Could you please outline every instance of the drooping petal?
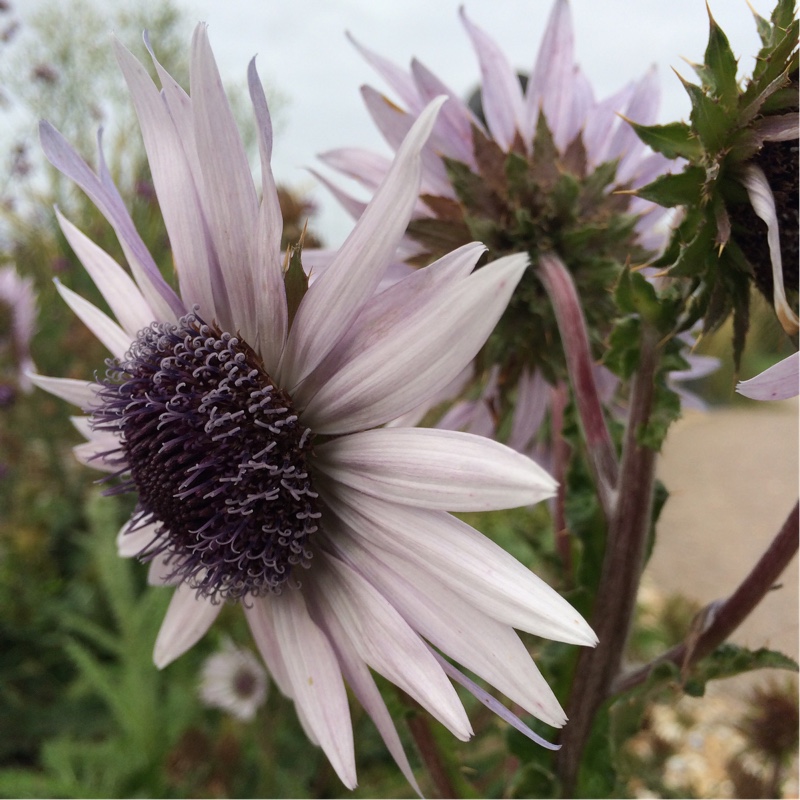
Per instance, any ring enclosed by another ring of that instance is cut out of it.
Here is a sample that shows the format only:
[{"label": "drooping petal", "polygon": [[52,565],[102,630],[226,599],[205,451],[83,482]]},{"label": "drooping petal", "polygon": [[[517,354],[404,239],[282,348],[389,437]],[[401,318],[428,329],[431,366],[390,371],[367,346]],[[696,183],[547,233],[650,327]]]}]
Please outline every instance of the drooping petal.
[{"label": "drooping petal", "polygon": [[134,517],[123,525],[117,535],[116,540],[118,556],[126,558],[135,557],[146,552],[149,546],[154,542],[159,527],[158,523],[141,524]]},{"label": "drooping petal", "polygon": [[155,316],[135,283],[116,261],[71,223],[56,209],[57,220],[65,237],[98,288],[122,327],[133,338],[141,330],[155,320]]},{"label": "drooping petal", "polygon": [[73,447],[73,454],[79,462],[92,468],[111,473],[115,473],[120,470],[119,455],[120,440],[113,434],[107,433],[94,433],[91,440]]},{"label": "drooping petal", "polygon": [[361,659],[415,699],[461,740],[467,741],[473,733],[465,712],[454,689],[422,641],[381,593],[355,570],[333,556],[327,556],[325,569],[319,567],[315,582],[321,605],[327,608],[338,620]]},{"label": "drooping petal", "polygon": [[261,655],[269,671],[282,694],[291,699],[294,695],[286,667],[283,660],[275,629],[270,601],[260,598],[253,598],[248,602],[243,604],[245,615],[252,634]]},{"label": "drooping petal", "polygon": [[327,638],[310,617],[302,593],[295,590],[286,590],[281,595],[270,598],[277,642],[288,674],[295,702],[341,780],[348,788],[353,789],[357,784],[352,726],[345,688],[335,654]]},{"label": "drooping petal", "polygon": [[72,310],[98,339],[112,354],[115,358],[122,359],[130,347],[132,340],[131,336],[99,309],[76,293],[69,289],[57,279],[54,282],[57,290],[62,298]]},{"label": "drooping petal", "polygon": [[439,580],[490,616],[515,628],[558,641],[593,646],[597,638],[586,622],[557,592],[496,544],[465,523],[443,512],[409,507],[385,502],[343,486],[319,482],[320,491],[324,493],[327,504],[346,525],[365,540],[429,572],[432,580]]},{"label": "drooping petal", "polygon": [[504,53],[488,35],[469,20],[462,5],[459,11],[463,23],[472,42],[480,63],[482,103],[484,113],[490,133],[504,151],[510,150],[517,131],[524,132],[524,114],[522,93],[516,73],[509,63]]},{"label": "drooping petal", "polygon": [[350,537],[339,536],[336,544],[374,586],[379,586],[381,592],[418,633],[449,656],[484,679],[514,702],[549,724],[560,727],[567,719],[552,691],[538,670],[518,636],[511,627],[497,622],[481,612],[474,605],[439,582],[430,580],[429,573],[416,569],[406,561],[393,559],[359,543]]},{"label": "drooping petal", "polygon": [[27,373],[30,380],[37,386],[55,396],[81,408],[85,412],[89,412],[96,401],[96,393],[95,384],[84,380],[58,378],[40,375],[35,373]]},{"label": "drooping petal", "polygon": [[366,429],[389,421],[419,405],[420,401],[447,385],[479,351],[502,314],[528,263],[526,253],[501,259],[479,270],[452,287],[433,291],[426,297],[421,297],[415,307],[404,306],[395,310],[393,318],[373,330],[365,332],[363,348],[326,383],[309,402],[305,411],[306,419],[316,432],[332,434]]},{"label": "drooping petal", "polygon": [[[55,167],[78,185],[101,212],[111,225],[115,232],[138,284],[148,304],[160,321],[173,321],[185,313],[185,306],[165,281],[147,248],[136,230],[120,196],[110,179],[104,180],[105,175],[96,175],[54,127],[44,120],[39,126],[40,140],[46,156]],[[102,164],[102,150],[99,155]]]},{"label": "drooping petal", "polygon": [[767,226],[767,239],[772,267],[773,289],[773,302],[776,314],[782,326],[788,335],[792,336],[798,333],[798,317],[788,303],[785,292],[780,240],[780,229],[773,194],[764,172],[754,164],[748,164],[743,171],[741,179],[747,191],[754,211]]},{"label": "drooping petal", "polygon": [[345,679],[361,705],[369,715],[391,754],[406,778],[420,797],[421,793],[392,719],[366,663],[357,653],[350,638],[335,615],[330,613],[326,614],[320,607],[318,613],[335,651]]},{"label": "drooping petal", "polygon": [[283,385],[291,390],[322,361],[344,335],[380,282],[381,276],[404,232],[416,200],[420,177],[420,153],[429,135],[443,99],[438,99],[425,109],[401,147],[386,178],[324,275],[309,288],[298,309],[284,351],[279,372]]},{"label": "drooping petal", "polygon": [[782,400],[797,396],[800,391],[800,353],[794,353],[751,379],[738,382],[736,388],[737,392],[749,398],[756,400]]},{"label": "drooping petal", "polygon": [[181,583],[175,591],[158,634],[154,649],[154,663],[160,670],[190,649],[202,638],[214,622],[222,607],[222,603],[214,603],[204,597],[197,595],[197,591],[186,583]]},{"label": "drooping petal", "polygon": [[333,480],[365,493],[388,501],[425,508],[456,511],[473,511],[509,508],[535,503],[554,495],[557,484],[546,472],[528,458],[493,440],[456,431],[405,428],[383,428],[361,432],[333,440],[316,448],[315,464]]}]

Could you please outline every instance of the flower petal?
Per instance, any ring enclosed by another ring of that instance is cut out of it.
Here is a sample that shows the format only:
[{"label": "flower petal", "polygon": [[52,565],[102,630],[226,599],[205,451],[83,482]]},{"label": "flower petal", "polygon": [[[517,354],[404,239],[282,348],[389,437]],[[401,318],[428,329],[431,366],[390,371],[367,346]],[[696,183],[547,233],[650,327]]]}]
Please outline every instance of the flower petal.
[{"label": "flower petal", "polygon": [[320,606],[336,617],[360,657],[374,669],[415,699],[461,740],[467,741],[473,733],[462,705],[453,687],[422,641],[380,591],[353,569],[335,557],[327,556],[325,569],[319,567],[315,580]]},{"label": "flower petal", "polygon": [[155,665],[161,670],[192,647],[203,637],[216,619],[223,605],[197,595],[197,591],[186,583],[181,583],[175,591],[157,637],[153,656]]},{"label": "flower petal", "polygon": [[381,428],[344,436],[317,447],[315,465],[333,480],[380,499],[423,508],[457,511],[497,510],[535,503],[554,495],[557,484],[544,470],[528,458],[493,440],[456,431],[406,428]]},{"label": "flower petal", "polygon": [[570,10],[566,0],[556,0],[550,15],[526,93],[526,124],[524,132],[526,142],[531,141],[535,132],[539,110],[543,112],[556,145],[562,152],[569,143],[575,70],[573,50],[574,40]]},{"label": "flower petal", "polygon": [[269,671],[282,694],[291,699],[294,695],[288,673],[282,657],[276,634],[270,602],[263,598],[252,598],[247,602],[242,604],[249,627],[261,655]]},{"label": "flower petal", "polygon": [[280,248],[283,220],[271,166],[272,144],[272,125],[265,94],[253,59],[248,68],[248,84],[258,129],[262,190],[257,225],[257,239],[256,260],[253,267],[253,277],[255,297],[255,321],[257,330],[256,343],[268,373],[273,374],[277,369],[288,331],[288,311],[284,285]]},{"label": "flower petal", "polygon": [[173,321],[185,313],[184,305],[164,279],[136,229],[116,188],[108,175],[99,148],[100,172],[97,176],[52,125],[44,121],[39,126],[41,144],[47,158],[56,168],[78,185],[101,212],[111,225],[115,232],[138,284],[148,304],[160,321]]},{"label": "flower petal", "polygon": [[523,98],[518,78],[503,52],[487,34],[469,20],[462,5],[459,13],[478,57],[481,71],[481,88],[483,109],[489,131],[503,150],[509,151],[518,130],[523,133]]},{"label": "flower petal", "polygon": [[190,88],[196,143],[203,184],[201,188],[209,229],[220,264],[224,266],[224,277],[234,321],[246,339],[254,340],[255,314],[253,283],[254,244],[259,210],[258,200],[246,154],[209,44],[206,24],[199,24],[195,29],[192,44],[190,72]]},{"label": "flower petal", "polygon": [[379,553],[349,537],[337,537],[337,543],[356,568],[374,585],[380,587],[380,591],[418,633],[460,664],[474,672],[527,711],[551,725],[561,727],[566,720],[563,710],[516,633],[510,626],[499,623],[477,609],[474,604],[461,597],[438,581],[430,580],[430,574],[415,568],[406,561],[393,559],[390,555]]},{"label": "flower petal", "polygon": [[57,219],[66,239],[100,291],[121,326],[131,338],[155,320],[155,316],[135,283],[117,262],[56,210]]},{"label": "flower petal", "polygon": [[84,380],[58,378],[40,375],[35,373],[27,373],[30,380],[37,386],[55,396],[81,408],[85,412],[89,412],[96,402],[96,384]]},{"label": "flower petal", "polygon": [[791,336],[797,334],[799,321],[797,316],[786,299],[780,243],[780,232],[774,198],[769,184],[763,171],[754,164],[748,164],[743,171],[741,179],[747,191],[754,211],[767,226],[767,239],[772,267],[773,289],[773,302],[776,314],[786,333]]},{"label": "flower petal", "polygon": [[290,391],[321,362],[346,332],[374,291],[404,232],[417,198],[420,176],[420,154],[433,126],[437,112],[444,98],[430,104],[422,113],[398,152],[389,173],[342,246],[330,267],[309,289],[298,308],[281,362],[280,380]]},{"label": "flower petal", "polygon": [[[188,307],[199,305],[201,315],[208,319],[218,319],[226,330],[232,323],[220,274],[220,268],[198,195],[198,189],[185,153],[185,148],[167,104],[142,64],[120,42],[114,41],[116,58],[127,83],[136,110],[160,210],[168,233],[176,271],[180,281],[181,295]],[[211,283],[215,272],[217,280]]]},{"label": "flower petal", "polygon": [[[429,396],[447,385],[480,350],[503,312],[528,263],[526,253],[501,259],[486,266],[454,285],[431,289],[428,295],[420,295],[414,307],[405,303],[394,308],[390,318],[364,334],[360,352],[354,349],[353,358],[327,381],[306,406],[304,418],[316,433],[334,434],[366,429],[387,422],[416,407]],[[402,283],[386,291],[401,291]],[[407,281],[418,277],[413,274]]]},{"label": "flower petal", "polygon": [[429,572],[432,580],[440,581],[490,616],[515,628],[558,641],[586,645],[595,645],[595,633],[568,602],[537,576],[496,544],[465,523],[446,513],[383,502],[341,485],[332,485],[327,482],[318,482],[328,505],[347,526],[365,540]]},{"label": "flower petal", "polygon": [[799,383],[800,365],[800,353],[794,353],[751,379],[737,383],[736,391],[749,398],[757,400],[782,400],[797,396],[800,391]]},{"label": "flower petal", "polygon": [[155,523],[142,524],[134,518],[124,524],[116,536],[116,542],[118,555],[123,558],[136,557],[145,553],[156,538],[159,524]]},{"label": "flower petal", "polygon": [[98,339],[112,354],[116,359],[123,359],[132,342],[132,338],[115,322],[91,303],[63,285],[59,280],[54,280],[57,291],[72,310]]},{"label": "flower petal", "polygon": [[288,674],[295,702],[338,775],[347,788],[352,789],[357,785],[352,726],[346,692],[335,654],[326,636],[311,619],[301,592],[287,589],[280,596],[270,597],[277,641]]},{"label": "flower petal", "polygon": [[344,677],[357,699],[368,713],[391,754],[406,778],[421,798],[421,793],[394,724],[387,708],[365,662],[357,653],[352,642],[336,616],[330,613],[323,616],[324,610],[319,608],[318,613],[337,655]]}]

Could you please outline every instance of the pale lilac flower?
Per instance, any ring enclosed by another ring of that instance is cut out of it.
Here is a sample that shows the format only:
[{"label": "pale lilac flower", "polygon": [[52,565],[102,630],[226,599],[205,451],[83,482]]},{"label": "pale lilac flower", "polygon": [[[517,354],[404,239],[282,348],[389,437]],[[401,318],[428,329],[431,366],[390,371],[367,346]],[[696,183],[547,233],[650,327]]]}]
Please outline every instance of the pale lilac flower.
[{"label": "pale lilac flower", "polygon": [[278,688],[292,700],[309,739],[321,746],[345,786],[356,786],[354,746],[345,682],[366,709],[404,774],[416,785],[397,733],[370,672],[375,670],[403,689],[461,739],[470,738],[471,725],[449,678],[461,682],[515,726],[535,738],[519,719],[476,686],[437,650],[480,676],[528,712],[558,727],[565,715],[513,628],[561,641],[592,645],[595,634],[563,598],[493,542],[447,512],[496,509],[530,504],[553,495],[554,481],[532,461],[490,440],[450,431],[379,427],[425,402],[463,371],[490,333],[527,265],[527,256],[506,257],[472,272],[485,248],[470,243],[375,294],[412,214],[419,187],[422,153],[443,101],[435,99],[417,116],[377,192],[327,269],[305,292],[289,289],[279,251],[281,222],[271,168],[272,132],[265,97],[252,62],[248,82],[258,125],[262,191],[256,190],[203,25],[195,30],[191,55],[191,97],[152,58],[162,86],[161,93],[139,62],[117,42],[117,56],[136,108],[180,286],[178,294],[165,282],[135,229],[101,157],[94,173],[50,125],[41,125],[42,144],[50,161],[80,185],[114,227],[134,278],[61,215],[61,229],[106,298],[116,321],[62,285],[62,296],[113,355],[105,378],[94,382],[37,377],[37,384],[89,412],[74,422],[89,441],[75,449],[80,460],[123,479],[116,491],[137,491],[139,507],[117,537],[120,554],[150,560],[150,582],[176,586],[155,645],[155,663],[162,668],[193,646],[212,625],[225,601],[240,601],[257,646]]},{"label": "pale lilac flower", "polygon": [[226,711],[242,721],[251,721],[267,697],[268,683],[264,669],[251,651],[236,646],[228,639],[221,650],[208,657],[202,667],[199,695],[205,705]]},{"label": "pale lilac flower", "polygon": [[755,400],[783,400],[798,396],[800,392],[800,353],[794,353],[749,380],[737,382],[736,392]]},{"label": "pale lilac flower", "polygon": [[0,306],[5,306],[5,312],[10,318],[10,336],[9,347],[15,368],[17,385],[27,394],[33,387],[28,373],[36,370],[30,352],[31,340],[35,331],[37,310],[36,305],[36,297],[32,278],[20,276],[15,267],[10,265],[0,268]]},{"label": "pale lilac flower", "polygon": [[[646,125],[655,122],[660,93],[654,70],[607,98],[599,100],[574,58],[574,38],[568,0],[556,0],[528,77],[523,82],[497,43],[461,10],[460,16],[479,62],[481,115],[415,58],[406,71],[354,40],[353,44],[390,87],[392,98],[367,86],[361,89],[368,112],[393,151],[431,98],[442,95],[448,96],[422,154],[422,181],[414,219],[397,256],[421,263],[443,243],[457,242],[480,231],[493,257],[516,251],[535,253],[560,241],[588,241],[599,230],[616,228],[607,222],[614,215],[631,215],[634,230],[595,249],[588,259],[585,253],[558,252],[566,265],[579,264],[574,277],[584,308],[602,310],[609,301],[609,280],[602,284],[591,277],[590,259],[645,260],[664,245],[667,232],[666,209],[629,194],[677,164],[646,148],[627,119]],[[525,298],[507,314],[538,331],[539,342],[523,338],[512,323],[514,345],[506,346],[503,332],[496,332],[494,353],[503,353],[501,364],[477,363],[473,380],[482,387],[476,399],[453,393],[454,407],[435,424],[492,436],[501,428],[511,431],[506,443],[548,465],[548,446],[536,435],[549,409],[553,387],[542,376],[541,363],[550,359],[548,375],[559,372],[554,326],[538,323],[552,315],[545,298],[535,311],[524,306],[536,292],[535,262],[517,294]],[[372,192],[388,169],[391,159],[355,148],[341,148],[320,155],[321,162]],[[547,192],[565,170],[581,185],[602,168],[604,190],[585,208],[578,204],[565,214],[548,216]],[[510,186],[506,171],[511,153],[527,161],[526,180],[537,183],[536,201],[525,201],[526,192]],[[314,173],[356,219],[365,205],[327,177]],[[452,162],[458,162],[472,173],[474,192],[460,191],[452,176]],[[541,119],[546,121],[556,153],[535,150]],[[596,378],[610,401],[618,381],[599,364]],[[593,330],[594,341],[606,339],[614,311],[599,312],[602,330]],[[547,232],[541,241],[531,230]],[[609,172],[608,164],[616,163],[616,172]]]},{"label": "pale lilac flower", "polygon": [[[574,39],[568,0],[556,0],[525,88],[499,45],[469,19],[462,6],[460,15],[480,64],[481,96],[485,122],[474,114],[469,105],[415,58],[407,72],[351,38],[354,45],[394,92],[396,99],[390,99],[366,85],[361,92],[370,115],[389,146],[395,151],[415,119],[434,96],[448,96],[422,155],[423,169],[420,194],[451,198],[455,197],[442,157],[458,160],[476,171],[478,166],[473,148],[473,125],[509,153],[518,141],[530,157],[539,114],[544,115],[561,154],[581,133],[590,172],[604,162],[619,160],[614,185],[629,189],[642,187],[675,164],[645,146],[623,117],[644,125],[655,123],[659,100],[659,89],[654,69],[606,99],[596,100],[590,83],[574,60]],[[320,161],[372,192],[389,169],[390,159],[358,148],[339,148],[320,155]],[[660,224],[668,210],[632,196],[629,210],[641,217],[636,225],[641,245],[655,251],[663,245],[667,231]],[[314,173],[356,219],[362,211],[364,204],[320,174]],[[416,204],[415,217],[431,217],[431,210],[422,199]],[[419,248],[408,237],[404,244],[408,253],[417,252]]]}]

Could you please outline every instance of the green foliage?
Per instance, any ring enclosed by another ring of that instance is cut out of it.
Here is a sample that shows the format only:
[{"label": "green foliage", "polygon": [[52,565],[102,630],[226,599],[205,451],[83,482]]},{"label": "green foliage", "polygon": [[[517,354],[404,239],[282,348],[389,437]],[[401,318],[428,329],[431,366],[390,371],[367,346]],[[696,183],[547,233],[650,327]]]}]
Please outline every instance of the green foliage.
[{"label": "green foliage", "polygon": [[[767,125],[797,110],[798,32],[794,0],[779,0],[769,22],[755,16],[763,45],[751,74],[742,87],[737,79],[737,62],[726,36],[710,14],[709,37],[703,64],[694,66],[700,85],[681,79],[691,101],[690,124],[680,123],[652,126],[633,126],[642,141],[669,158],[685,158],[688,163],[679,174],[662,176],[636,192],[641,196],[666,207],[682,207],[685,211],[683,220],[673,231],[671,243],[656,265],[668,268],[671,276],[686,277],[684,295],[687,311],[682,320],[682,329],[687,329],[702,318],[706,334],[714,330],[733,314],[733,356],[738,368],[749,324],[749,289],[753,282],[772,300],[772,268],[763,224],[753,213],[742,183],[743,169],[750,164],[758,165],[770,180],[778,205],[778,219],[791,219],[791,207],[796,206],[797,180],[797,149],[791,150],[791,142],[772,142]],[[797,305],[796,270],[792,279],[789,265],[796,262],[797,232],[791,221],[781,231],[785,286]]]}]

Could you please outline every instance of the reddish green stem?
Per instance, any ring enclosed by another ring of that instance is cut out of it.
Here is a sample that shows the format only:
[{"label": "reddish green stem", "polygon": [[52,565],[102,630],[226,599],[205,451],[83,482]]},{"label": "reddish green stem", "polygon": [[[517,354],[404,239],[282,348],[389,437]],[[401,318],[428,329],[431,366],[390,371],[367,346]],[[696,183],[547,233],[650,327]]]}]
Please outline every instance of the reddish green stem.
[{"label": "reddish green stem", "polygon": [[773,541],[750,572],[729,598],[722,602],[718,601],[707,608],[707,623],[699,635],[672,648],[657,659],[618,678],[611,686],[610,693],[617,694],[632,688],[645,681],[653,668],[662,663],[670,661],[681,667],[686,667],[707,655],[727,639],[730,635],[747,617],[772,587],[798,550],[799,508],[796,504]]}]

